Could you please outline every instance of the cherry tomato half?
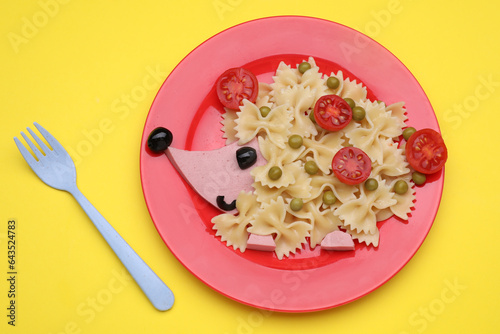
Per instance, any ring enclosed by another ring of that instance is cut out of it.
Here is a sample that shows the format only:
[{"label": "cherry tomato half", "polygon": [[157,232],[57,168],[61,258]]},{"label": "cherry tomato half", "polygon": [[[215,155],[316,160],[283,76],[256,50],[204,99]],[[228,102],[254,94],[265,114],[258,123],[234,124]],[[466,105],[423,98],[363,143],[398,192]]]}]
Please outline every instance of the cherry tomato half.
[{"label": "cherry tomato half", "polygon": [[447,149],[441,136],[439,133],[431,129],[426,128],[417,131],[411,135],[406,144],[406,154],[407,160],[414,169],[419,172],[425,174],[431,174],[440,170],[444,165],[447,159]]},{"label": "cherry tomato half", "polygon": [[216,85],[217,95],[222,104],[226,107],[232,109],[238,109],[244,99],[248,99],[250,102],[255,103],[258,93],[258,81],[255,75],[251,72],[243,68],[232,68],[225,71],[218,79]]},{"label": "cherry tomato half", "polygon": [[346,184],[353,185],[362,183],[369,177],[372,168],[371,164],[371,160],[365,152],[358,148],[354,147],[344,147],[336,153],[332,161],[332,167],[334,175],[342,182]]},{"label": "cherry tomato half", "polygon": [[326,95],[319,98],[314,107],[314,116],[317,124],[324,129],[331,131],[337,131],[348,125],[352,118],[352,111],[350,106],[344,99],[339,96],[333,94],[331,95]]}]

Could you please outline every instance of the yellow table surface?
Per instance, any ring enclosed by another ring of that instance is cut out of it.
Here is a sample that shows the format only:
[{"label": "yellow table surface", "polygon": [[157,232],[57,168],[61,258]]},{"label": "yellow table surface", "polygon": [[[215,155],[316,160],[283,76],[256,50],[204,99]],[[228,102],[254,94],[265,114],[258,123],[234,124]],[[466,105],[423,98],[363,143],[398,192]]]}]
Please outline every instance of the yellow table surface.
[{"label": "yellow table surface", "polygon": [[[154,1],[149,0],[118,2],[66,0],[44,0],[3,2],[0,18],[0,153],[0,333],[308,333],[324,331],[338,333],[498,333],[500,329],[500,248],[498,244],[500,229],[498,133],[500,118],[500,55],[498,8],[496,1],[437,2],[428,0],[326,1],[264,1],[260,0]],[[281,15],[306,15],[338,22],[363,32],[385,46],[405,64],[421,84],[433,105],[449,151],[442,202],[432,229],[416,256],[390,281],[372,293],[350,304],[324,311],[304,314],[270,313],[239,304],[215,292],[188,272],[172,255],[159,236],[151,220],[143,198],[139,174],[139,143],[147,113],[156,93],[165,78],[190,51],[211,36],[234,25],[257,18]],[[63,143],[77,161],[78,181],[81,190],[142,257],[175,292],[176,302],[172,310],[160,313],[153,308],[70,195],[47,187],[33,174],[17,150],[12,139],[34,121],[41,123]],[[16,221],[15,298],[9,297],[8,234],[11,219]],[[113,107],[140,85],[145,95],[136,95],[126,113],[116,113]],[[15,322],[9,324],[10,302],[15,299]],[[145,87],[143,80],[156,73]]]}]

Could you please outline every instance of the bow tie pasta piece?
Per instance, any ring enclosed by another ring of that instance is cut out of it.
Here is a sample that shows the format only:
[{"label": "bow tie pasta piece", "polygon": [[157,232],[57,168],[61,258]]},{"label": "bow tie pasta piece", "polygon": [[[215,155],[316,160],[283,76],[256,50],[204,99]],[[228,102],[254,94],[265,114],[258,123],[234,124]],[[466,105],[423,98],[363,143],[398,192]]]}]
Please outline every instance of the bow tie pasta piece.
[{"label": "bow tie pasta piece", "polygon": [[321,198],[325,190],[331,190],[339,201],[343,203],[356,199],[355,193],[358,192],[358,188],[354,186],[348,185],[340,181],[335,177],[331,175],[323,175],[320,174],[311,176],[311,185],[312,189],[310,197],[304,199],[305,202],[307,202],[317,198]]},{"label": "bow tie pasta piece", "polygon": [[271,110],[267,116],[263,117],[260,112],[259,108],[254,104],[245,99],[238,113],[235,122],[236,137],[240,140],[237,142],[241,145],[247,143],[260,133],[266,133],[270,141],[279,148],[285,148],[285,142],[292,126],[291,122],[293,118],[293,116],[286,105],[277,107]]},{"label": "bow tie pasta piece", "polygon": [[370,158],[374,162],[383,163],[383,152],[382,143],[380,139],[380,135],[375,131],[371,129],[363,128],[357,128],[357,129],[350,131],[346,133],[346,137],[349,138],[349,143],[353,146],[358,148],[364,151]]},{"label": "bow tie pasta piece", "polygon": [[[276,188],[287,187],[295,182],[295,167],[292,163],[297,159],[304,149],[303,147],[298,149],[291,149],[288,145],[283,149],[281,149],[274,144],[269,137],[265,139],[258,137],[259,146],[262,156],[267,160],[267,164],[253,168],[250,173],[256,182],[260,182],[262,185]],[[281,177],[275,180],[269,178],[269,170],[274,167],[277,167],[281,169],[282,173]]]},{"label": "bow tie pasta piece", "polygon": [[259,207],[255,195],[241,191],[236,200],[236,207],[238,211],[238,215],[228,214],[224,213],[214,217],[211,221],[214,224],[212,228],[217,231],[215,236],[220,236],[222,241],[227,243],[227,246],[232,246],[234,250],[239,249],[243,252],[245,251],[248,237],[247,227],[248,227]]},{"label": "bow tie pasta piece", "polygon": [[386,107],[386,111],[391,112],[391,115],[398,118],[401,122],[403,124],[408,118],[406,115],[406,108],[404,107],[405,103],[403,102],[397,102]]},{"label": "bow tie pasta piece", "polygon": [[315,100],[315,91],[308,87],[295,86],[282,89],[281,94],[276,99],[276,105],[288,105],[292,109],[293,117],[292,127],[290,130],[291,133],[299,134],[305,137],[310,137],[317,134],[316,126],[304,112],[314,106]]},{"label": "bow tie pasta piece", "polygon": [[276,102],[284,98],[280,95],[286,92],[285,88],[297,86],[304,88],[309,88],[314,94],[314,99],[313,103],[320,97],[325,94],[327,88],[325,84],[326,80],[322,78],[323,74],[319,72],[319,68],[312,57],[309,57],[308,62],[312,67],[303,74],[299,72],[298,68],[291,68],[291,66],[281,62],[278,67],[276,74],[273,78],[273,83],[271,84],[272,90],[270,94],[275,102]]},{"label": "bow tie pasta piece", "polygon": [[363,127],[368,128],[374,128],[374,120],[379,117],[384,116],[390,115],[390,111],[388,111],[383,103],[379,103],[375,101],[374,102],[367,100],[358,102],[358,105],[364,108],[366,113],[365,119],[361,123]]},{"label": "bow tie pasta piece", "polygon": [[363,101],[359,101],[357,104],[365,109],[366,115],[365,119],[360,122],[361,126],[365,128],[375,128],[380,125],[377,123],[384,122],[377,119],[380,118],[384,119],[390,118],[389,125],[381,129],[387,132],[383,134],[385,136],[389,138],[395,138],[401,135],[403,126],[405,128],[405,118],[403,105],[399,103],[394,104],[389,107],[385,107],[385,104],[374,101],[365,100]]},{"label": "bow tie pasta piece", "polygon": [[376,216],[377,222],[380,222],[385,220],[388,219],[394,215],[389,206],[389,208],[381,209],[374,209],[375,214]]},{"label": "bow tie pasta piece", "polygon": [[394,189],[395,184],[400,180],[405,181],[408,185],[408,190],[403,194],[399,194],[394,191],[394,198],[397,202],[397,203],[387,208],[374,210],[375,214],[376,212],[377,221],[382,221],[387,219],[393,216],[397,216],[403,220],[408,220],[416,199],[415,194],[414,184],[411,177],[411,173],[405,175],[397,177],[390,178],[386,178],[387,185],[390,189]]},{"label": "bow tie pasta piece", "polygon": [[365,108],[366,116],[360,127],[345,132],[350,144],[361,149],[375,162],[383,165],[383,141],[389,138],[394,138],[399,137],[402,133],[402,128],[404,124],[396,117],[392,117],[391,112],[386,111],[383,104],[367,102],[362,105]]},{"label": "bow tie pasta piece", "polygon": [[270,93],[272,89],[271,85],[266,83],[259,82],[259,90],[256,102],[256,104],[259,108],[263,106],[264,105],[266,105],[270,107],[272,104],[269,100],[270,100]]},{"label": "bow tie pasta piece", "polygon": [[299,84],[301,75],[297,68],[293,69],[288,65],[282,61],[281,61],[276,71],[276,75],[272,77],[273,81],[270,85],[272,89],[271,96],[276,97],[276,92],[280,92],[283,89],[290,86],[290,87]]},{"label": "bow tie pasta piece", "polygon": [[264,203],[255,216],[247,230],[248,232],[260,235],[275,235],[275,239],[276,246],[275,253],[280,260],[291,253],[295,254],[297,249],[301,249],[303,244],[307,242],[306,240],[312,227],[308,222],[284,220],[287,216],[285,200],[280,196],[275,200],[273,200],[269,203]]},{"label": "bow tie pasta piece", "polygon": [[349,226],[346,226],[345,229],[348,234],[350,234],[353,240],[357,240],[361,243],[365,243],[367,246],[372,245],[377,248],[379,244],[379,239],[380,237],[378,228],[372,233],[358,232],[349,228]]},{"label": "bow tie pasta piece", "polygon": [[311,121],[312,120],[297,108],[293,109],[294,120],[290,129],[290,133],[295,134],[300,134],[303,138],[307,138],[315,136],[318,134],[317,128],[315,124]]},{"label": "bow tie pasta piece", "polygon": [[343,87],[340,96],[345,99],[346,98],[350,98],[357,102],[361,101],[366,99],[367,95],[367,89],[361,83],[357,83],[357,81],[355,80],[350,80],[349,78],[345,78],[343,83]]},{"label": "bow tie pasta piece", "polygon": [[389,207],[397,202],[393,197],[394,195],[386,184],[386,181],[376,177],[378,183],[378,187],[376,190],[370,191],[365,190],[363,186],[359,186],[360,194],[358,198],[347,202],[335,210],[335,215],[339,217],[344,222],[344,226],[349,226],[351,230],[372,234],[377,231],[377,218],[374,209],[384,209]]},{"label": "bow tie pasta piece", "polygon": [[389,208],[392,213],[398,217],[404,220],[408,220],[408,215],[411,211],[414,206],[414,202],[416,198],[415,195],[414,183],[411,180],[411,175],[409,174],[402,178],[396,178],[388,183],[389,188],[392,189],[395,183],[399,180],[404,180],[409,186],[408,190],[405,194],[400,194],[394,193],[394,199],[398,202],[395,204],[390,206]]},{"label": "bow tie pasta piece", "polygon": [[292,210],[290,204],[292,200],[292,198],[285,198],[287,215],[293,220],[300,220],[312,222],[313,221],[313,217],[312,212],[309,211],[307,205],[303,205],[301,209],[296,211]]},{"label": "bow tie pasta piece", "polygon": [[378,175],[391,177],[395,177],[404,175],[410,173],[409,165],[405,158],[404,152],[402,149],[398,148],[398,144],[392,141],[392,139],[387,139],[381,142],[382,156],[382,164],[374,162],[372,166],[372,175]]},{"label": "bow tie pasta piece", "polygon": [[321,171],[325,174],[330,174],[331,168],[332,160],[335,154],[342,148],[342,144],[344,141],[343,137],[343,133],[339,131],[340,132],[330,132],[321,137],[319,140],[315,140],[306,138],[303,139],[303,144],[306,149],[304,151],[300,156],[301,160],[310,155],[318,166]]},{"label": "bow tie pasta piece", "polygon": [[308,220],[311,225],[310,238],[309,242],[311,248],[313,248],[321,243],[324,237],[329,233],[338,230],[342,223],[340,219],[332,213],[334,208],[330,207],[324,210],[321,209],[322,205],[322,201],[321,198],[305,203],[302,209],[298,211],[293,211],[288,206],[287,210],[288,214],[300,220]]},{"label": "bow tie pasta piece", "polygon": [[282,88],[279,95],[275,97],[275,101],[276,105],[281,105],[286,104],[295,109],[298,109],[299,112],[304,112],[310,108],[314,106],[315,100],[315,90],[311,90],[311,87],[294,86]]},{"label": "bow tie pasta piece", "polygon": [[296,161],[286,166],[286,173],[291,172],[296,182],[286,187],[270,187],[259,182],[255,182],[251,185],[254,187],[258,202],[269,203],[271,200],[276,198],[284,193],[288,196],[296,198],[306,198],[311,196],[311,179],[308,174],[304,170],[303,166],[300,161]]},{"label": "bow tie pasta piece", "polygon": [[309,57],[308,62],[312,67],[304,73],[301,78],[300,81],[301,86],[310,88],[315,94],[315,101],[325,94],[327,88],[326,84],[326,80],[323,78],[323,74],[319,72],[319,68],[312,57]]},{"label": "bow tie pasta piece", "polygon": [[338,86],[335,88],[327,88],[324,95],[328,95],[333,94],[341,96],[341,93],[343,88],[344,82],[343,73],[340,69],[335,75],[332,71],[329,77],[325,75],[323,79],[327,82],[328,78],[333,77],[337,79],[338,81]]},{"label": "bow tie pasta piece", "polygon": [[260,136],[258,138],[259,147],[262,155],[269,163],[287,164],[293,162],[298,159],[298,158],[304,150],[306,148],[302,147],[297,149],[293,149],[286,145],[284,149],[276,146],[269,137],[264,138]]},{"label": "bow tie pasta piece", "polygon": [[[339,230],[339,226],[342,226],[342,222],[338,217],[334,215],[332,209],[328,209],[321,211],[319,205],[313,205],[310,209],[313,213],[312,229],[310,233],[310,247],[313,248],[320,244],[326,235],[334,231]],[[314,203],[310,202],[311,203],[307,205],[312,205]]]}]

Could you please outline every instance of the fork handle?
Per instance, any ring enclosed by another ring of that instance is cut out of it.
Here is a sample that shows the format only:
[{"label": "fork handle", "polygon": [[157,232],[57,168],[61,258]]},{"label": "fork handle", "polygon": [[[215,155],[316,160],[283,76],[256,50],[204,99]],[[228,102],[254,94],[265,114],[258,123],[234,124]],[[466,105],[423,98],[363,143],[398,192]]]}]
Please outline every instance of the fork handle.
[{"label": "fork handle", "polygon": [[156,309],[161,311],[165,311],[171,308],[174,302],[174,296],[172,292],[168,287],[137,254],[128,244],[87,199],[78,188],[74,187],[73,189],[68,190],[77,201],[116,254]]}]

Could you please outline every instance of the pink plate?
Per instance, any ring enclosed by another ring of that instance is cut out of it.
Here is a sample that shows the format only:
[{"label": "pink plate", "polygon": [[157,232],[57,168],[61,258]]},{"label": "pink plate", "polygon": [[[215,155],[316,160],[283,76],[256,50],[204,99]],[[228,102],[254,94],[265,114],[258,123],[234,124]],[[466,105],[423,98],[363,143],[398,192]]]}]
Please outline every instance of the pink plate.
[{"label": "pink plate", "polygon": [[408,222],[392,218],[380,223],[380,243],[378,248],[357,244],[354,252],[331,252],[305,247],[292,257],[279,261],[273,253],[248,250],[242,253],[226,246],[214,233],[210,219],[220,213],[195,194],[179,175],[165,155],[153,155],[146,148],[148,135],[155,128],[161,126],[170,129],[173,134],[173,147],[189,150],[211,150],[224,145],[220,122],[223,109],[216,96],[214,85],[219,75],[229,68],[243,66],[255,73],[260,82],[269,82],[281,59],[294,66],[310,56],[314,57],[323,74],[340,69],[352,79],[358,79],[368,87],[369,97],[382,100],[389,104],[400,101],[405,101],[409,119],[407,123],[417,129],[427,127],[439,131],[438,123],[430,103],[416,79],[398,59],[378,43],[353,29],[326,20],[304,17],[273,17],[247,22],[224,31],[211,38],[192,51],[171,73],[157,94],[146,121],[142,138],[140,162],[143,191],[150,214],[159,233],[170,250],[187,269],[213,289],[241,303],[269,310],[289,312],[301,312],[321,310],[341,305],[362,297],[386,282],[406,264],[419,248],[431,228],[440,203],[444,177],[443,171],[432,177],[426,185],[417,189],[415,207]]}]

